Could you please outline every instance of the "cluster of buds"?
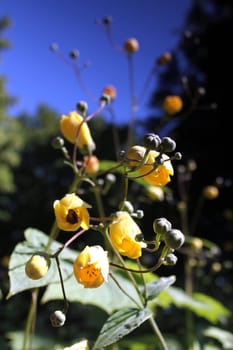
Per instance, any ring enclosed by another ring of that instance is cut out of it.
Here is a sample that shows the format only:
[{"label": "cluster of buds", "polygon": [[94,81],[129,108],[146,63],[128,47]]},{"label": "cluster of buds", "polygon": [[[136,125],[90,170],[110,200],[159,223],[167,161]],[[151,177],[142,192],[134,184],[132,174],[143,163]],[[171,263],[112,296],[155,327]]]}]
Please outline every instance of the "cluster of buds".
[{"label": "cluster of buds", "polygon": [[183,233],[179,230],[175,228],[172,228],[171,222],[166,219],[167,218],[161,217],[162,218],[155,219],[153,223],[153,229],[156,234],[156,245],[158,248],[161,242],[165,243],[164,244],[164,248],[162,254],[164,259],[164,263],[168,265],[173,265],[177,262],[177,257],[175,256],[174,251],[178,249],[184,244],[185,238]]},{"label": "cluster of buds", "polygon": [[[161,139],[158,135],[151,133],[147,133],[144,138],[144,146],[136,145],[131,147],[124,155],[124,163],[128,168],[130,172],[138,171],[140,175],[149,185],[158,186],[165,186],[171,180],[170,178],[174,173],[173,167],[171,162],[171,158],[165,153],[170,153],[174,151],[176,147],[175,141],[169,137],[164,137]],[[174,159],[179,160],[181,159],[181,155],[179,152],[175,152]]]}]

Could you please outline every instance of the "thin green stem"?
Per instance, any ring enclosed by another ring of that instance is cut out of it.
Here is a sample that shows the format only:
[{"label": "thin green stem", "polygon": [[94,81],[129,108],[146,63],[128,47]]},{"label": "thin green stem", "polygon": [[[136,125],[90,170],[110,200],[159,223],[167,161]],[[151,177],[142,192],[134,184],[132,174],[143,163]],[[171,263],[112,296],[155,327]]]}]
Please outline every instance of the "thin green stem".
[{"label": "thin green stem", "polygon": [[32,348],[32,340],[35,329],[35,319],[37,307],[37,302],[39,290],[37,287],[36,289],[32,290],[31,293],[31,303],[28,315],[26,322],[25,330],[24,332],[24,336],[22,350],[31,350]]},{"label": "thin green stem", "polygon": [[135,304],[136,304],[136,306],[140,309],[142,309],[142,306],[139,304],[137,302],[132,296],[128,294],[126,290],[123,288],[122,287],[115,277],[112,273],[109,274],[110,276],[116,284],[121,291]]},{"label": "thin green stem", "polygon": [[155,320],[154,319],[153,315],[147,320],[149,321],[152,328],[160,343],[161,347],[162,350],[168,350],[168,348],[165,341],[163,336]]}]

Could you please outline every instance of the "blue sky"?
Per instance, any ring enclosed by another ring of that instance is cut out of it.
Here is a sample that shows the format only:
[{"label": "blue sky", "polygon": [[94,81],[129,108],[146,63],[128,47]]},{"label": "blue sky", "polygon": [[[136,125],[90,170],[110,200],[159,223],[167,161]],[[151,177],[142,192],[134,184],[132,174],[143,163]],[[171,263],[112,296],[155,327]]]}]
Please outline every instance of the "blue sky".
[{"label": "blue sky", "polygon": [[[156,59],[162,52],[172,50],[176,45],[180,37],[180,32],[183,27],[186,14],[193,0],[45,0],[1,0],[1,16],[10,16],[12,23],[11,27],[5,31],[4,37],[10,41],[12,46],[10,50],[3,52],[0,64],[0,74],[7,77],[6,86],[8,93],[18,98],[18,103],[8,111],[10,115],[15,116],[22,112],[33,114],[40,103],[45,103],[60,114],[65,114],[74,109],[78,101],[85,100],[88,104],[90,113],[97,109],[97,103],[92,101],[83,89],[72,67],[61,59],[49,49],[50,43],[57,43],[60,49],[67,57],[72,49],[77,49],[80,54],[77,62],[81,66],[89,64],[88,68],[82,69],[82,78],[89,91],[98,99],[104,87],[109,84],[114,85],[117,90],[117,98],[114,102],[114,107],[118,122],[127,122],[130,114],[130,101],[128,71],[128,63],[125,55],[114,50],[107,38],[104,28],[96,23],[96,19],[101,19],[107,16],[112,16],[112,32],[114,41],[121,46],[127,38],[134,37],[138,39],[140,46],[139,51],[133,56],[135,91],[136,96],[140,93],[150,70],[153,66]],[[156,81],[154,79],[142,104],[136,113],[142,117],[146,112],[148,99]]]}]

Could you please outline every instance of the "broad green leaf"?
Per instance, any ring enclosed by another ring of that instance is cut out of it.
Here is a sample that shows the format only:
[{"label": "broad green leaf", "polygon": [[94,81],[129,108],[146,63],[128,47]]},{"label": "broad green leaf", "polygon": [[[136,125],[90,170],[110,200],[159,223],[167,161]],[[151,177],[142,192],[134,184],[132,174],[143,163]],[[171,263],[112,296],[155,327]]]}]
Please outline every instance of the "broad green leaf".
[{"label": "broad green leaf", "polygon": [[208,320],[209,322],[214,323],[218,322],[222,317],[226,317],[230,316],[230,311],[226,308],[220,302],[213,298],[204,294],[198,293],[194,293],[192,297],[190,296],[181,289],[176,287],[171,287],[166,291],[161,293],[156,300],[157,304],[163,307],[167,307],[171,304],[178,306],[176,307],[186,308],[190,310],[195,313],[195,314]]},{"label": "broad green leaf", "polygon": [[[26,263],[34,253],[41,252],[45,252],[49,237],[44,233],[34,228],[27,228],[24,233],[25,237],[25,241],[17,244],[10,258],[9,269],[9,276],[10,286],[9,291],[7,297],[8,299],[12,296],[25,290],[33,288],[45,286],[50,283],[59,281],[59,276],[56,264],[55,259],[51,259],[51,263],[48,272],[45,276],[38,280],[33,280],[27,277],[25,270],[25,265]],[[59,257],[61,262],[62,275],[64,279],[65,279],[73,273],[73,268],[71,262],[74,257],[77,253],[67,248],[61,252]],[[49,253],[55,253],[61,245],[59,242],[54,241],[51,245]]]},{"label": "broad green leaf", "polygon": [[98,337],[94,345],[93,350],[102,349],[105,347],[118,342],[122,338],[137,328],[148,319],[152,316],[151,312],[146,308],[142,310],[137,309],[133,308],[127,308],[116,312],[109,317],[106,322],[102,328]]},{"label": "broad green leaf", "polygon": [[[135,307],[135,303],[126,295],[122,292],[116,284],[111,278],[106,282],[99,287],[94,289],[90,288],[85,288],[80,284],[78,283],[72,274],[64,283],[67,298],[69,302],[78,302],[83,304],[87,304],[94,305],[102,309],[107,313],[110,314],[115,311],[127,307]],[[51,284],[47,287],[45,292],[42,298],[42,302],[44,303],[54,299],[58,300],[63,298],[61,288],[57,282],[56,284]],[[123,289],[127,291],[127,293],[139,303],[140,303],[139,298],[131,282],[123,277],[118,273],[114,272],[114,276]]]},{"label": "broad green leaf", "polygon": [[233,348],[233,333],[231,333],[228,331],[215,327],[209,327],[204,331],[204,335],[211,338],[216,339],[222,346],[224,350],[232,350]]},{"label": "broad green leaf", "polygon": [[162,277],[152,282],[148,283],[147,283],[146,287],[147,291],[147,299],[149,300],[153,299],[158,296],[161,292],[175,282],[176,279],[175,276],[171,276],[169,277]]}]

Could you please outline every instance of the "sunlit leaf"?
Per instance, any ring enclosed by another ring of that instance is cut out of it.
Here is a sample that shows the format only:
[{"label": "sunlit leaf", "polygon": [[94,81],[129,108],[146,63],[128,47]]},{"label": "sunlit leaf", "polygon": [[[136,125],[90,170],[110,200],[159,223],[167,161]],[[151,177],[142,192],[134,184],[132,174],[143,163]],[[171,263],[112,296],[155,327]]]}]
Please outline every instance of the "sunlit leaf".
[{"label": "sunlit leaf", "polygon": [[158,296],[163,290],[167,288],[172,284],[174,283],[176,279],[175,276],[172,276],[168,277],[162,277],[156,280],[149,283],[148,282],[146,286],[147,290],[147,299],[150,300]]},{"label": "sunlit leaf", "polygon": [[152,316],[151,312],[147,309],[140,310],[133,308],[129,308],[127,309],[123,309],[111,315],[107,320],[100,332],[99,336],[96,341],[94,345],[93,350],[102,349],[105,347],[117,342],[122,338],[137,328],[148,319]]},{"label": "sunlit leaf", "polygon": [[[109,314],[119,309],[126,307],[135,307],[135,303],[126,295],[123,293],[111,278],[106,282],[97,288],[85,288],[80,284],[78,283],[72,274],[68,279],[65,280],[64,284],[66,292],[66,296],[69,302],[78,302],[83,304],[87,304],[94,305],[100,308]],[[63,298],[61,288],[57,282],[56,284],[51,284],[47,287],[45,292],[42,298],[43,303],[56,299],[58,300]],[[140,301],[135,289],[130,281],[124,278],[120,274],[114,273],[115,278],[124,290],[126,290],[129,295],[139,303]]]},{"label": "sunlit leaf", "polygon": [[215,323],[219,321],[222,317],[226,317],[230,316],[230,312],[225,306],[215,299],[211,297],[204,294],[198,293],[194,293],[192,297],[190,296],[181,289],[176,287],[171,287],[166,291],[161,293],[156,301],[158,305],[165,307],[170,306],[168,305],[173,304],[178,307],[185,308],[189,309],[197,315],[206,319],[210,322]]},{"label": "sunlit leaf", "polygon": [[[39,252],[44,253],[46,249],[48,242],[48,236],[44,233],[34,228],[27,228],[24,233],[25,237],[25,241],[18,243],[15,248],[10,258],[9,267],[9,276],[10,286],[9,291],[7,297],[8,299],[12,296],[20,292],[33,288],[45,286],[50,283],[54,282],[59,281],[59,277],[56,264],[55,259],[51,259],[51,263],[48,271],[45,276],[38,280],[33,280],[27,277],[25,270],[25,265],[32,255]],[[69,261],[71,261],[77,253],[67,248],[61,252],[59,257],[61,261],[62,274],[64,279],[65,279],[73,273],[72,265]],[[61,243],[53,241],[50,247],[49,252],[53,253],[57,251],[60,246],[61,248]]]},{"label": "sunlit leaf", "polygon": [[231,333],[228,331],[215,327],[209,327],[204,331],[204,335],[211,338],[216,339],[222,346],[224,350],[232,350],[233,348],[233,333]]}]

